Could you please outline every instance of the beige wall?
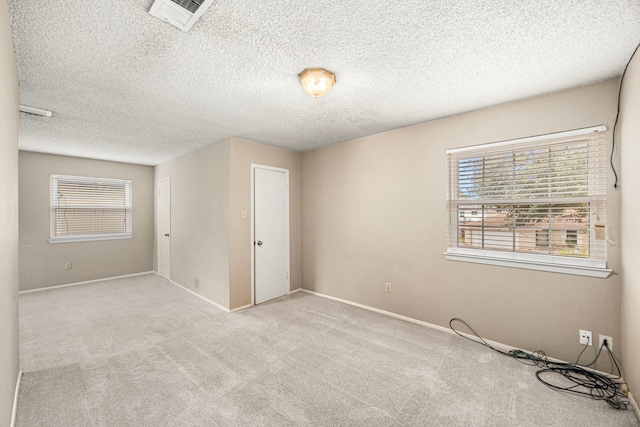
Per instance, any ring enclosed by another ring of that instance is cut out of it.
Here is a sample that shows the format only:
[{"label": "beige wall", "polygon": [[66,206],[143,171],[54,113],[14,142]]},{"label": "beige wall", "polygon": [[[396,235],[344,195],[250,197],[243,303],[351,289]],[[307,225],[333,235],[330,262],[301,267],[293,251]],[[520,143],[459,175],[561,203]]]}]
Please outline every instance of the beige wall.
[{"label": "beige wall", "polygon": [[[26,290],[143,272],[152,270],[153,222],[153,167],[146,166],[21,151],[19,180],[20,202],[20,290]],[[133,239],[58,243],[53,244],[48,242],[50,234],[50,174],[61,174],[110,178],[131,179],[133,183],[132,227]],[[72,263],[72,270],[63,270],[66,262]]]},{"label": "beige wall", "polygon": [[[300,154],[233,137],[218,142],[174,160],[156,166],[156,181],[167,176],[171,176],[172,217],[171,222],[171,279],[230,310],[251,304],[251,267],[252,257],[251,222],[251,162],[290,170],[291,289],[299,288],[301,283],[300,234]],[[157,272],[157,243],[154,252],[154,268]],[[242,211],[247,211],[247,218],[242,218]]]},{"label": "beige wall", "polygon": [[10,426],[14,396],[19,367],[18,354],[18,286],[19,282],[18,249],[18,92],[18,81],[8,9],[6,1],[0,1],[0,223],[2,227],[0,234],[0,388],[0,425]]},{"label": "beige wall", "polygon": [[622,89],[619,134],[621,165],[620,171],[621,213],[621,228],[624,232],[620,236],[623,269],[622,284],[622,348],[625,364],[625,378],[637,401],[640,396],[640,250],[636,245],[640,240],[640,228],[638,224],[638,212],[640,212],[640,192],[638,188],[640,181],[640,54],[636,54],[627,71]]},{"label": "beige wall", "polygon": [[[171,279],[176,282],[225,307],[229,308],[229,139],[225,139],[155,167],[156,189],[158,180],[167,176],[171,176]],[[157,242],[154,246],[155,271],[157,271]]]},{"label": "beige wall", "polygon": [[[292,290],[301,287],[300,226],[300,154],[295,152],[269,146],[237,138],[231,138],[230,161],[230,284],[230,309],[236,308],[251,304],[251,271],[252,261],[251,212],[251,163],[281,168],[289,170],[290,188],[289,192],[290,202],[290,261],[291,275],[290,286]],[[242,219],[241,214],[243,210],[247,211],[247,219]]]},{"label": "beige wall", "polygon": [[[290,169],[291,289],[300,288],[300,154],[234,137],[225,139],[176,159],[156,166],[156,181],[167,176],[171,176],[171,202],[173,215],[171,219],[171,279],[228,309],[233,309],[251,304],[251,259],[252,251],[251,228],[251,163]],[[247,218],[242,218],[242,211],[247,211]],[[157,249],[157,243],[153,254],[155,261]],[[157,272],[157,260],[153,265]]]},{"label": "beige wall", "polygon": [[[443,326],[453,317],[463,318],[487,338],[528,350],[544,349],[550,355],[572,361],[581,349],[578,341],[578,329],[585,329],[612,336],[615,341],[620,338],[620,277],[615,272],[608,280],[444,260],[447,232],[446,173],[446,149],[604,124],[611,128],[615,117],[617,79],[549,95],[515,102],[404,128],[302,153],[302,264],[304,288]],[[608,217],[610,236],[618,236],[618,193],[610,190]],[[609,266],[617,273],[620,268],[619,247],[609,244]],[[384,282],[392,282],[392,293],[384,292]]]}]

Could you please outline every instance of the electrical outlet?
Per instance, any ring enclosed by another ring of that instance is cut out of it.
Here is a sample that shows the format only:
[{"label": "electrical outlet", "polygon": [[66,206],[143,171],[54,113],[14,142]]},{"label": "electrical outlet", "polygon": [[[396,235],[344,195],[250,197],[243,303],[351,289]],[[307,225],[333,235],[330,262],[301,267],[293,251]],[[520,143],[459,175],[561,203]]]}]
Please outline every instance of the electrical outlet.
[{"label": "electrical outlet", "polygon": [[592,335],[592,331],[580,330],[579,332],[580,340],[580,344],[592,346],[593,344]]},{"label": "electrical outlet", "polygon": [[72,263],[68,262],[70,263],[65,263],[64,268],[66,270],[71,270],[72,268]]},{"label": "electrical outlet", "polygon": [[602,345],[605,338],[607,341],[607,345],[609,349],[609,350],[613,351],[613,344],[612,337],[600,334],[599,337],[599,347],[602,347]]},{"label": "electrical outlet", "polygon": [[391,292],[391,283],[386,282],[388,283],[385,284],[385,291],[387,292]]}]

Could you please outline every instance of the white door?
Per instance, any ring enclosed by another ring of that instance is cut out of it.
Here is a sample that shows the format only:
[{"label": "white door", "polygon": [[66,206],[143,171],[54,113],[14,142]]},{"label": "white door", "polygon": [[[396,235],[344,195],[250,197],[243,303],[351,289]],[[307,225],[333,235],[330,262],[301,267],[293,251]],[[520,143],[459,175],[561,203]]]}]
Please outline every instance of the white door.
[{"label": "white door", "polygon": [[158,234],[157,238],[158,250],[158,274],[165,278],[170,279],[170,273],[171,239],[170,235],[171,223],[171,182],[169,176],[158,181]]},{"label": "white door", "polygon": [[288,171],[283,169],[270,168],[253,165],[254,191],[254,289],[255,293],[254,298],[256,304],[261,303],[285,295],[289,293],[289,236],[288,213]]}]

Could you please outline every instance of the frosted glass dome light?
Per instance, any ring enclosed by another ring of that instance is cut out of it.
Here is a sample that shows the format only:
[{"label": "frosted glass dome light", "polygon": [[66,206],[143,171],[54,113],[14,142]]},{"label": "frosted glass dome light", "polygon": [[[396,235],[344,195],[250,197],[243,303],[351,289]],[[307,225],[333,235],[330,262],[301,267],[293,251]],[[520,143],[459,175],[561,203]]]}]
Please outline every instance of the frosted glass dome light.
[{"label": "frosted glass dome light", "polygon": [[298,75],[304,90],[310,95],[316,98],[324,95],[329,92],[336,81],[335,75],[331,72],[322,68],[307,68]]}]

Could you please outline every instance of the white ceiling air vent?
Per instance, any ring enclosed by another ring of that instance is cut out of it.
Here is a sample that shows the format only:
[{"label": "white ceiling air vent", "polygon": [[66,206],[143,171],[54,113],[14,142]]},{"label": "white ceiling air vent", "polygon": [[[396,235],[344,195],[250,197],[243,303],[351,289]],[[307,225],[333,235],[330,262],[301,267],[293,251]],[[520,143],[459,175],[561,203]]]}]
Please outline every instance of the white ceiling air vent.
[{"label": "white ceiling air vent", "polygon": [[187,32],[193,25],[211,5],[214,0],[155,0],[149,12],[150,14],[159,18]]}]

